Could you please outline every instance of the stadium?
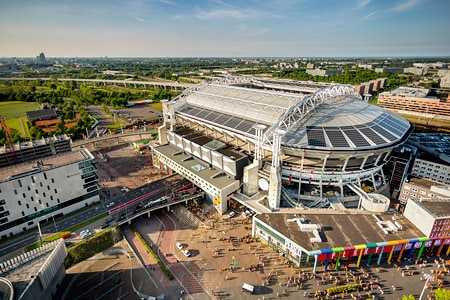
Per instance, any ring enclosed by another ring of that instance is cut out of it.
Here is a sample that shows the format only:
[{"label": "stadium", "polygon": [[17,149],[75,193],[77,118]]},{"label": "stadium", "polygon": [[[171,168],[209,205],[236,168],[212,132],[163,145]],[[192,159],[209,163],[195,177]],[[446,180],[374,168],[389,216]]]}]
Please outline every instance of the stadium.
[{"label": "stadium", "polygon": [[389,202],[382,194],[387,194],[388,177],[383,171],[383,167],[388,161],[392,150],[404,143],[413,130],[412,124],[405,119],[364,101],[352,86],[346,85],[259,78],[248,76],[225,78],[201,83],[187,90],[172,100],[163,102],[164,125],[159,128],[159,145],[153,148],[153,163],[169,171],[181,174],[206,192],[209,199],[220,213],[228,211],[230,199],[245,202],[256,197],[262,200],[261,204],[271,211],[284,207],[345,209],[350,208],[364,208],[375,211],[387,211]]}]

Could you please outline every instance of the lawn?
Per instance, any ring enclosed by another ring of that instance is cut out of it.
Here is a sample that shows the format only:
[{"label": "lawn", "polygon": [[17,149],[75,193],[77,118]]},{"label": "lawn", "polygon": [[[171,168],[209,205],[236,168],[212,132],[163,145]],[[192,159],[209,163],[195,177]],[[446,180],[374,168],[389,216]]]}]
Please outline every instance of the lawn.
[{"label": "lawn", "polygon": [[9,128],[17,130],[23,138],[30,138],[29,126],[28,128],[27,118],[25,116],[27,111],[39,109],[38,104],[33,102],[6,101],[4,102],[0,102],[0,114],[5,120]]},{"label": "lawn", "polygon": [[154,109],[162,111],[163,110],[162,105],[162,103],[158,102],[154,102],[156,103],[149,104],[149,108],[150,107]]},{"label": "lawn", "polygon": [[27,111],[29,111],[38,110],[39,108],[38,104],[34,102],[30,102],[10,101],[3,101],[5,102],[0,102],[0,115],[6,120],[13,118],[20,118],[25,116]]}]

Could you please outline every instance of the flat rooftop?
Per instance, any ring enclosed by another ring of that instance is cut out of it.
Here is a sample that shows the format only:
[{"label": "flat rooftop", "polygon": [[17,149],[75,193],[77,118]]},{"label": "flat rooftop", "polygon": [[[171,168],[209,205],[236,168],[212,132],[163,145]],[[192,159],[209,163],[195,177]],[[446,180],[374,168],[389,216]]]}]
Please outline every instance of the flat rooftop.
[{"label": "flat rooftop", "polygon": [[207,182],[215,186],[220,189],[225,188],[236,181],[233,177],[228,177],[225,173],[218,169],[214,168],[210,169],[209,164],[190,154],[181,150],[175,146],[169,144],[158,146],[152,148],[158,152],[169,158],[186,169],[195,174]]},{"label": "flat rooftop", "polygon": [[[0,272],[0,276],[9,280],[13,286],[15,295],[14,299],[18,299],[28,287],[33,279],[39,280],[37,277],[39,272],[43,267],[44,263],[48,262],[51,257],[53,252],[60,251],[56,249],[61,249],[60,243],[65,243],[60,239],[33,250],[8,261],[9,262],[16,261],[17,266],[5,272],[5,271]],[[66,251],[64,246],[64,251]]]},{"label": "flat rooftop", "polygon": [[[350,213],[303,214],[299,213],[275,214],[266,214],[256,215],[255,218],[262,221],[272,227],[277,231],[282,233],[308,251],[318,250],[349,246],[362,245],[374,243],[416,238],[425,236],[422,232],[415,227],[412,223],[402,216],[395,216],[395,221],[392,219],[394,215],[388,214],[376,214],[377,218],[383,221],[399,222],[403,228],[395,233],[385,234],[379,227],[373,214],[360,214],[355,212],[354,214]],[[309,240],[314,237],[313,232],[302,231],[296,222],[287,222],[288,219],[305,218],[305,223],[312,224],[317,224],[321,226],[320,234],[322,242],[313,243]]]},{"label": "flat rooftop", "polygon": [[[35,147],[37,147],[54,143],[66,141],[68,141],[71,139],[66,135],[62,135],[60,136],[56,136],[44,138],[36,140],[29,141],[18,143],[12,144],[13,147],[15,151],[18,151]],[[9,147],[5,144],[4,146],[0,148],[0,154],[3,154],[11,152],[10,151]]]},{"label": "flat rooftop", "polygon": [[433,186],[445,186],[445,184],[439,183],[439,182],[428,179],[423,178],[415,177],[410,176],[409,181],[410,184],[413,185],[420,187],[429,189]]},{"label": "flat rooftop", "polygon": [[415,200],[417,203],[417,201],[427,210],[431,213],[437,218],[439,217],[450,216],[450,198],[446,199],[429,199]]},{"label": "flat rooftop", "polygon": [[49,157],[46,157],[39,159],[40,164],[38,165],[37,161],[32,161],[10,167],[2,168],[0,174],[0,182],[8,181],[10,179],[14,178],[18,178],[29,175],[39,172],[51,169],[81,161],[94,158],[90,152],[84,148],[77,151],[69,152],[62,153],[62,154]]}]

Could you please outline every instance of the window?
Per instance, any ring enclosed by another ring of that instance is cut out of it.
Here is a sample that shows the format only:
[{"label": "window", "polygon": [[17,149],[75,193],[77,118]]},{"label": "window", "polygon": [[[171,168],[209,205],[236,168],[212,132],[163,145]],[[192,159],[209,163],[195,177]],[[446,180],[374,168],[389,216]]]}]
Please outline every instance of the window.
[{"label": "window", "polygon": [[31,196],[31,201],[34,201],[34,198],[35,197]]},{"label": "window", "polygon": [[35,178],[32,174],[31,178],[33,183],[35,183]]},{"label": "window", "polygon": [[27,209],[31,208],[29,206],[29,204],[26,204]]},{"label": "window", "polygon": [[43,173],[44,179],[47,180],[47,177],[46,173]]},{"label": "window", "polygon": [[50,186],[47,186],[47,189],[50,190]]},{"label": "window", "polygon": [[23,195],[23,198],[27,198],[26,197],[25,193],[21,194]]},{"label": "window", "polygon": [[38,200],[39,204],[43,204],[42,203],[41,199]]},{"label": "window", "polygon": [[21,201],[18,201],[18,205],[20,206],[21,205]]},{"label": "window", "polygon": [[18,194],[17,190],[14,190],[14,194],[17,195]]},{"label": "window", "polygon": [[34,211],[37,212],[37,208],[35,207],[34,206]]},{"label": "window", "polygon": [[54,193],[57,194],[57,189],[54,189]]},{"label": "window", "polygon": [[54,183],[54,179],[52,177],[51,182]]},{"label": "window", "polygon": [[43,187],[43,183],[41,181],[40,183],[39,181],[40,187]]},{"label": "window", "polygon": [[43,196],[44,197],[46,197],[46,193],[44,191]]},{"label": "window", "polygon": [[22,187],[22,183],[20,179],[18,181],[20,187]]},{"label": "window", "polygon": [[22,216],[25,216],[25,214],[22,210],[21,214],[22,212]]}]

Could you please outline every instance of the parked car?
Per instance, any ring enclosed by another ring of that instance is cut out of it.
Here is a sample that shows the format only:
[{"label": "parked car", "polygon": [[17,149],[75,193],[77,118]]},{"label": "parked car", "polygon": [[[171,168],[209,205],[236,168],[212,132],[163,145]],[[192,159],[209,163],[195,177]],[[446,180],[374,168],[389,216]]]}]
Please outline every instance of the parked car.
[{"label": "parked car", "polygon": [[187,250],[181,250],[183,254],[187,257],[189,257],[191,255],[189,251],[190,250],[185,249]]},{"label": "parked car", "polygon": [[109,202],[111,203],[106,204],[106,208],[110,208],[110,207],[114,206],[114,202]]},{"label": "parked car", "polygon": [[237,214],[233,211],[231,211],[228,215],[229,218],[231,218],[235,216]]},{"label": "parked car", "polygon": [[61,238],[63,239],[67,239],[71,237],[72,233],[66,233],[62,235]]},{"label": "parked car", "polygon": [[121,190],[123,192],[129,192],[129,188],[125,187],[122,187]]},{"label": "parked car", "polygon": [[107,228],[109,225],[109,223],[105,223],[101,225],[100,228],[103,229]]},{"label": "parked car", "polygon": [[177,242],[176,245],[177,248],[181,250],[183,249],[183,245],[179,242]]}]

